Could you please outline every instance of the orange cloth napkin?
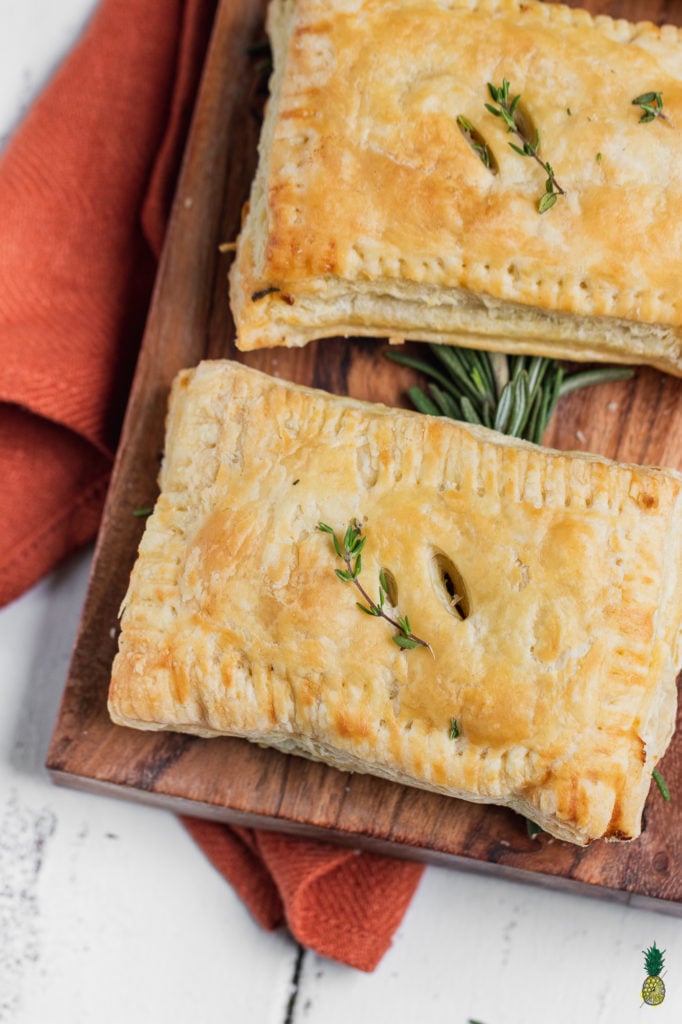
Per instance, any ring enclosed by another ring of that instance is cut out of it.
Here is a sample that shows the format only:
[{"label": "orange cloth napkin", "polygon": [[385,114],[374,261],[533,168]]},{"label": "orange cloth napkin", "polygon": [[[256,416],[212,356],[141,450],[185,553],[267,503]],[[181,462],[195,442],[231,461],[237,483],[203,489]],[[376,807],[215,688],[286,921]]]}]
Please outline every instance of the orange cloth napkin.
[{"label": "orange cloth napkin", "polygon": [[[103,0],[79,44],[36,102],[0,160],[0,472],[0,605],[12,600],[96,533],[175,182],[216,0]],[[275,834],[184,818],[191,834],[267,929],[286,922],[298,941],[322,954],[364,970],[373,970],[385,952],[421,877],[422,866]]]}]

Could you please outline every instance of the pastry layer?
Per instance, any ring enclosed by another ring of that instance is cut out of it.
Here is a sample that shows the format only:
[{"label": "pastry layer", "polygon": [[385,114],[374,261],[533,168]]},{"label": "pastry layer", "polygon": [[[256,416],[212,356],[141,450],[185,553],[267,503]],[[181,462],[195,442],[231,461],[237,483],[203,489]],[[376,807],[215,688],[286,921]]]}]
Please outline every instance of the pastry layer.
[{"label": "pastry layer", "polygon": [[[674,730],[682,613],[682,476],[671,471],[612,463],[595,456],[550,451],[480,428],[334,396],[271,378],[235,363],[218,361],[181,373],[173,387],[159,500],[145,530],[123,609],[119,652],[114,662],[109,705],[114,722],[145,729],[173,729],[205,736],[232,735],[464,799],[507,805],[530,817],[554,835],[582,845],[598,837],[636,837],[653,770]],[[366,537],[360,580],[375,601],[382,568],[390,582],[391,614],[408,615],[412,631],[433,649],[399,650],[387,621],[361,613],[356,588],[334,574],[342,565],[320,521],[342,534],[355,519]],[[461,735],[449,735],[454,717]]]},{"label": "pastry layer", "polygon": [[[314,338],[342,334],[409,338],[590,360],[648,364],[682,375],[682,303],[678,295],[682,256],[682,39],[677,29],[589,16],[584,10],[524,0],[272,0],[268,21],[276,66],[261,140],[259,164],[231,278],[231,299],[241,348],[305,344]],[[489,83],[499,86],[508,79],[528,136],[540,135],[540,157],[550,163],[565,194],[543,215],[536,209],[548,175],[535,161],[511,150],[505,124],[486,109]],[[642,109],[631,101],[649,89],[661,92],[666,119],[640,124]],[[491,155],[487,168],[457,123],[463,116]]]}]

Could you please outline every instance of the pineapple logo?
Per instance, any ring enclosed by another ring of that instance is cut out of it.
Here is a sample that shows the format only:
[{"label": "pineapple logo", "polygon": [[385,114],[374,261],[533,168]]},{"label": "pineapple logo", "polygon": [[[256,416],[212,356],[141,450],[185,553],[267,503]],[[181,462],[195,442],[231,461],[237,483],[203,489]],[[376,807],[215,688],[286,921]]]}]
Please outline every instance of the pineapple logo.
[{"label": "pineapple logo", "polygon": [[645,968],[647,975],[642,987],[641,994],[644,1003],[653,1006],[661,1005],[665,997],[665,985],[660,975],[663,968],[665,950],[660,950],[654,941],[653,945],[644,952],[645,962]]}]

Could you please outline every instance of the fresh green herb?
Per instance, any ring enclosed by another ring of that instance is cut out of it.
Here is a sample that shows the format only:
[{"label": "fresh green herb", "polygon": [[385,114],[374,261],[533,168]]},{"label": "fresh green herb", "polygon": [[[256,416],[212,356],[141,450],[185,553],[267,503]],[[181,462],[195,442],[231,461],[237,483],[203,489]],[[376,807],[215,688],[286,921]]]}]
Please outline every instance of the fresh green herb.
[{"label": "fresh green herb", "polygon": [[639,123],[647,123],[653,121],[657,118],[661,118],[667,121],[668,117],[663,112],[663,105],[662,94],[659,92],[647,92],[637,97],[631,101],[633,105],[637,105],[642,109],[643,113],[639,120]]},{"label": "fresh green herb", "polygon": [[601,152],[597,152],[596,157],[596,161],[600,163],[602,160],[602,154]]},{"label": "fresh green herb", "polygon": [[449,738],[454,740],[460,737],[461,731],[459,723],[457,719],[453,717],[450,719]]},{"label": "fresh green herb", "polygon": [[419,638],[412,631],[407,615],[394,618],[385,611],[386,599],[389,593],[389,584],[383,569],[379,574],[379,596],[377,602],[373,601],[363,587],[358,578],[362,570],[362,552],[367,538],[362,536],[362,530],[354,518],[349,524],[341,543],[332,527],[322,522],[318,522],[318,529],[332,537],[334,548],[338,557],[344,561],[347,569],[335,569],[336,576],[343,582],[352,582],[360,592],[366,603],[356,602],[358,608],[366,614],[384,619],[398,631],[392,638],[393,642],[403,650],[408,650],[423,646],[433,653],[429,643]]},{"label": "fresh green herb", "polygon": [[540,444],[545,429],[559,399],[572,391],[606,381],[631,378],[633,371],[623,367],[607,367],[583,371],[566,376],[557,360],[541,357],[513,356],[445,345],[430,344],[422,347],[432,358],[417,358],[390,347],[385,353],[386,357],[395,362],[418,370],[428,377],[427,394],[416,386],[408,388],[408,394],[415,407],[422,412],[483,425]]},{"label": "fresh green herb", "polygon": [[485,108],[495,116],[502,119],[507,127],[507,131],[517,138],[521,145],[510,142],[509,145],[515,152],[524,157],[530,157],[535,160],[547,175],[545,186],[545,192],[538,202],[537,211],[542,214],[551,208],[556,202],[559,195],[565,195],[564,189],[559,185],[552,167],[548,161],[544,161],[539,155],[540,143],[540,133],[536,130],[534,140],[528,139],[515,115],[521,98],[520,94],[510,98],[510,82],[504,77],[501,88],[488,83],[488,89],[494,104],[486,103]]},{"label": "fresh green herb", "polygon": [[537,835],[541,834],[545,831],[536,823],[527,818],[526,819],[526,828],[529,838],[535,839]]},{"label": "fresh green herb", "polygon": [[143,518],[147,517],[151,515],[153,511],[153,507],[143,507],[134,509],[132,513],[134,517]]},{"label": "fresh green herb", "polygon": [[461,115],[457,117],[457,124],[472,150],[476,153],[485,167],[491,170],[493,169],[490,151],[487,145],[470,121]]},{"label": "fresh green herb", "polygon": [[660,772],[654,768],[652,776],[660,792],[662,797],[665,802],[670,802],[671,798],[670,792],[668,787]]}]

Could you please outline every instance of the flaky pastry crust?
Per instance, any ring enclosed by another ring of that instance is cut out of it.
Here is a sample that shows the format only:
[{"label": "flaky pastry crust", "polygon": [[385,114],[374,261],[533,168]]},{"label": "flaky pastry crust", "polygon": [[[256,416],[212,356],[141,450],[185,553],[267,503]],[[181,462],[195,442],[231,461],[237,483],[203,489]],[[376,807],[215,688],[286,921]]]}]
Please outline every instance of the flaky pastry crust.
[{"label": "flaky pastry crust", "polygon": [[[486,430],[302,388],[223,360],[181,373],[173,386],[159,499],[146,527],[125,600],[109,699],[110,716],[121,725],[240,737],[451,796],[512,806],[558,837],[582,845],[598,837],[636,837],[653,770],[674,728],[682,614],[681,477],[672,471],[612,463],[599,457],[551,451]],[[394,631],[385,621],[360,613],[353,584],[339,582],[334,570],[342,566],[320,521],[342,532],[354,517],[366,535],[361,581],[376,599],[381,568],[395,580],[394,604],[432,648],[401,651],[391,640]],[[454,608],[447,576],[462,598]],[[450,738],[451,719],[458,720],[460,737]]]},{"label": "flaky pastry crust", "polygon": [[[583,10],[526,0],[272,0],[268,23],[276,59],[257,172],[231,278],[231,300],[240,347],[299,346],[315,338],[346,334],[433,341],[586,360],[649,364],[682,375],[682,53],[679,29],[591,16]],[[488,82],[500,86],[505,77],[520,100],[527,134],[540,133],[540,156],[551,164],[565,193],[547,213],[537,213],[547,175],[537,163],[512,151],[504,123],[486,109]],[[640,124],[641,109],[631,101],[649,89],[662,93],[666,118]],[[489,148],[491,168],[484,165],[457,124],[463,116]]]}]

